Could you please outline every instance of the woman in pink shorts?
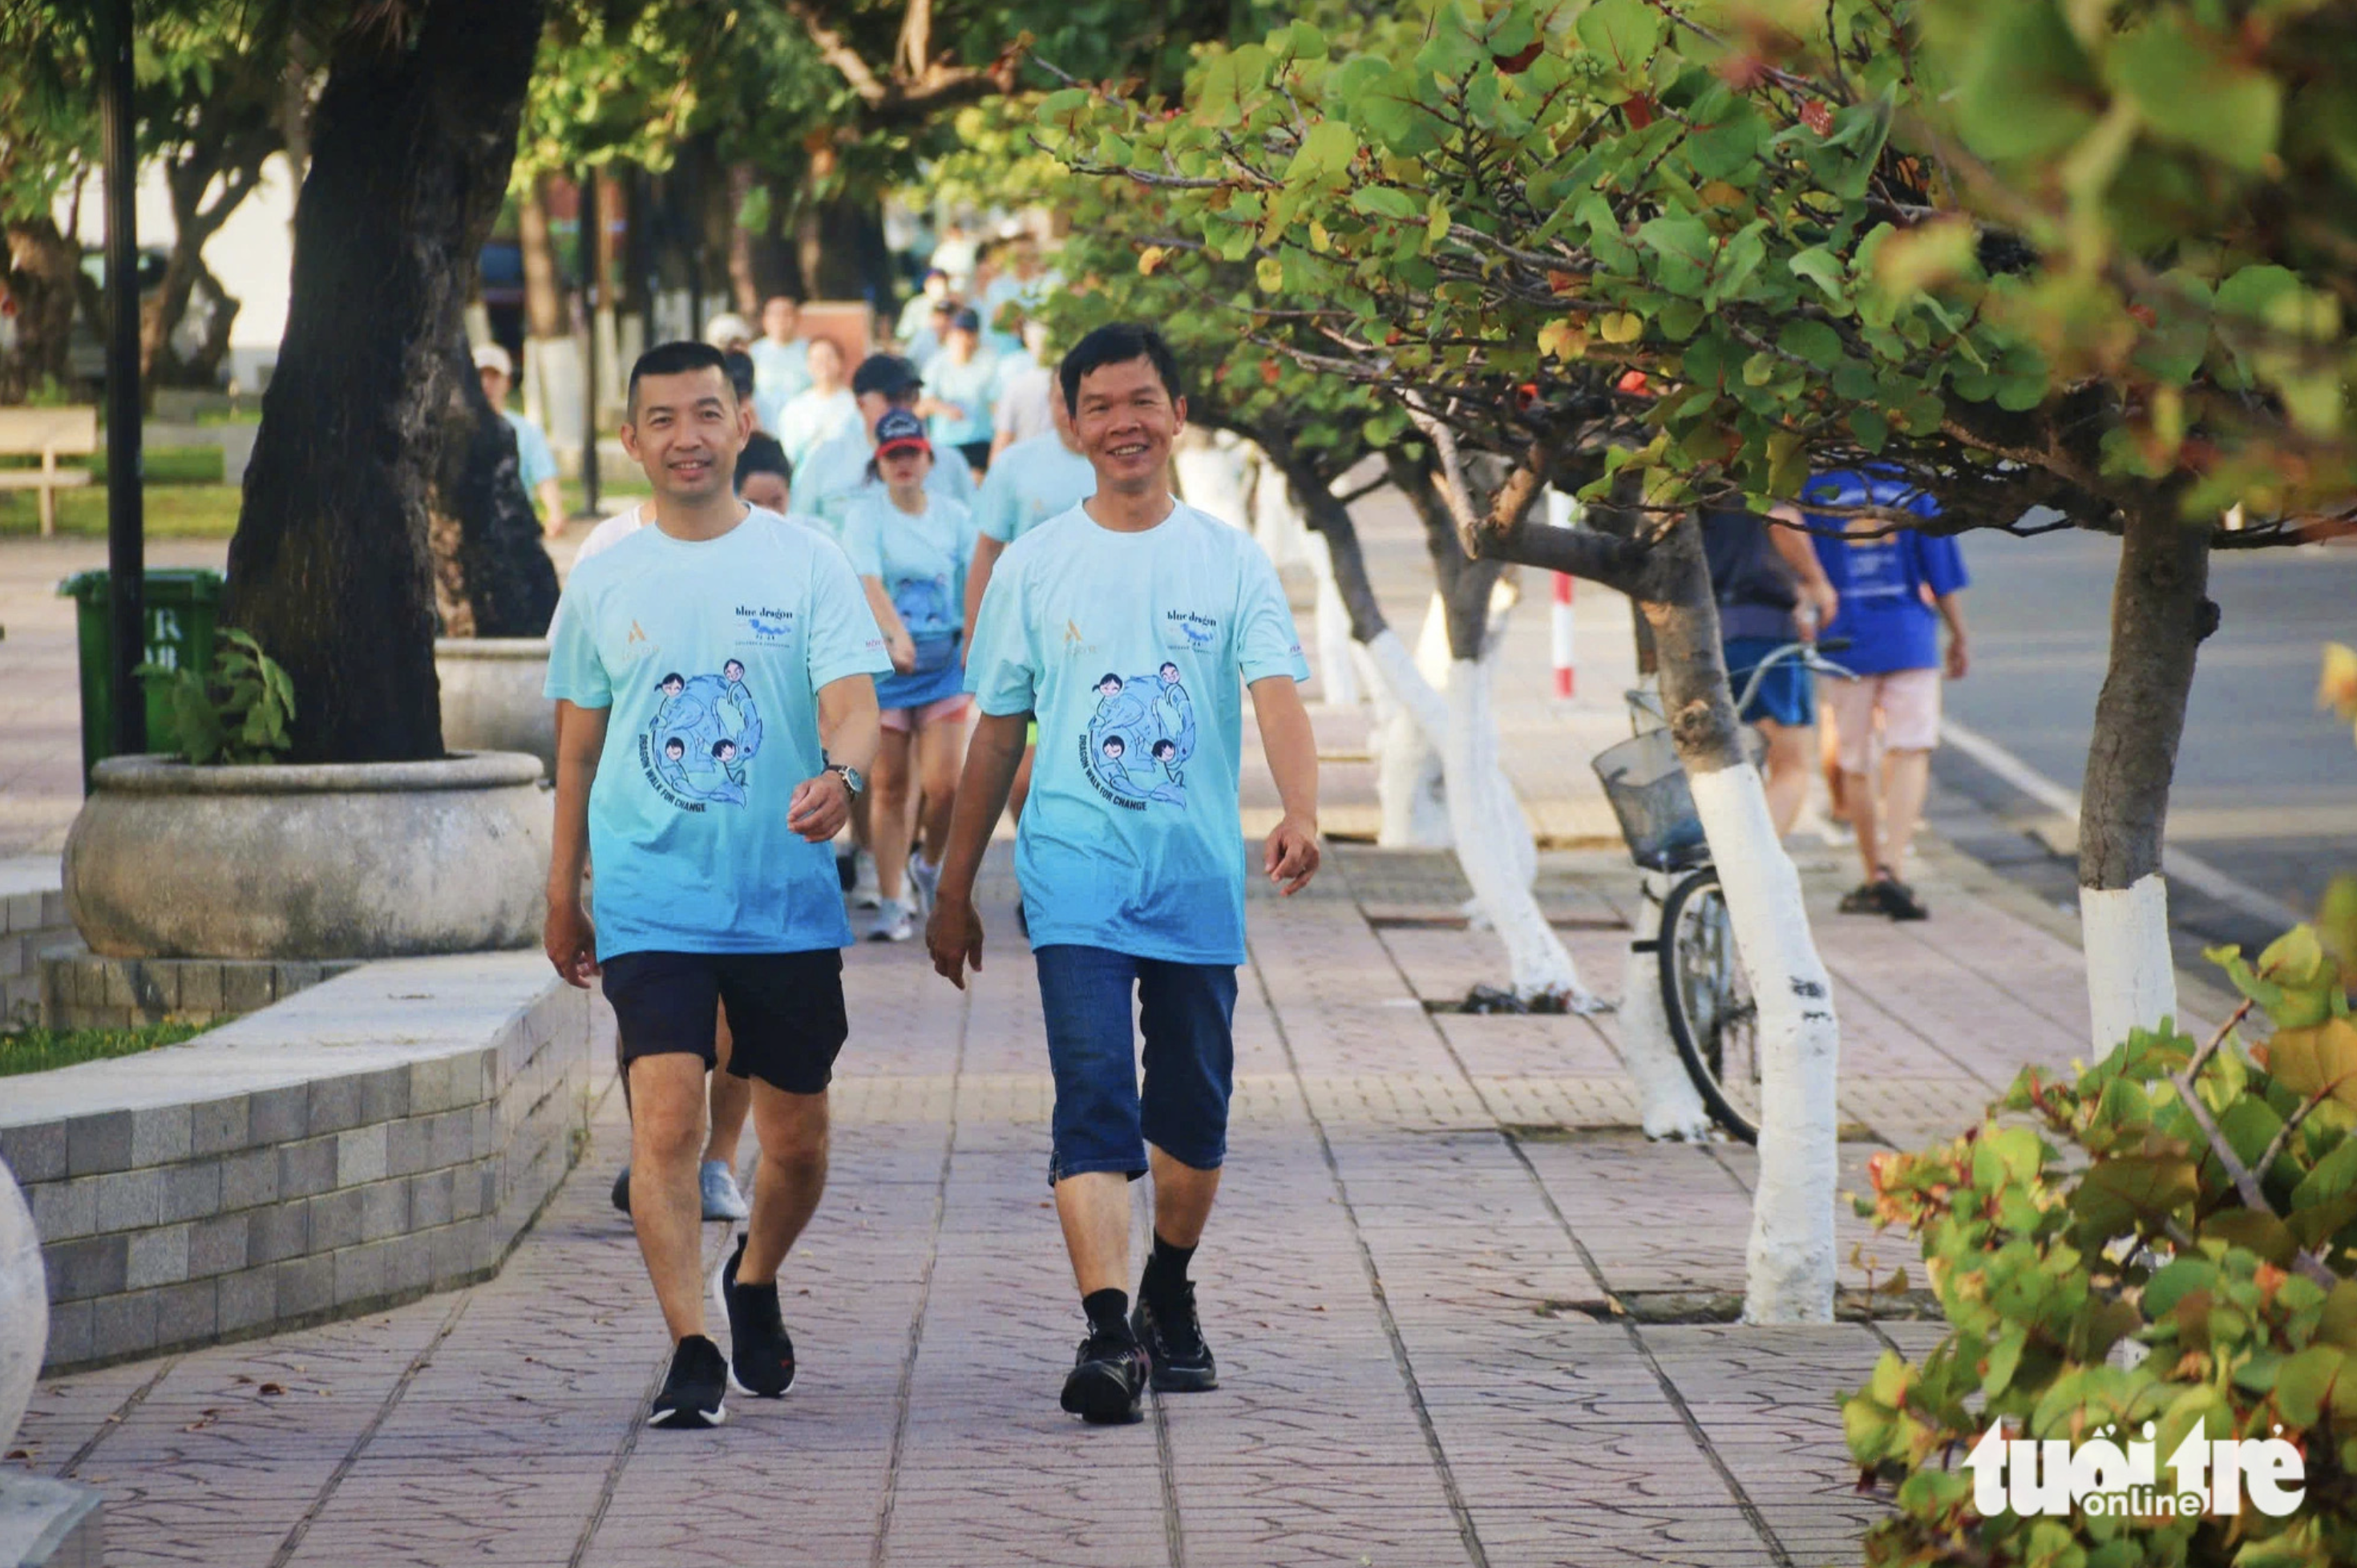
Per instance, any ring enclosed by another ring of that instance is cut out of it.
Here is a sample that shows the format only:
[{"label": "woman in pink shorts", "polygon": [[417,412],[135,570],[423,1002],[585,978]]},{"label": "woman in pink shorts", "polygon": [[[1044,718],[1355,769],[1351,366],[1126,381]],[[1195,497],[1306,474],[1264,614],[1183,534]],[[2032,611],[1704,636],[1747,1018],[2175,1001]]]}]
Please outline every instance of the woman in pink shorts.
[{"label": "woman in pink shorts", "polygon": [[[963,764],[970,700],[963,689],[963,607],[965,575],[973,555],[977,529],[965,506],[926,490],[934,457],[922,421],[906,410],[892,410],[877,422],[871,478],[845,517],[842,542],[857,574],[880,578],[896,620],[916,651],[912,669],[877,680],[884,734],[873,779],[872,843],[882,901],[868,939],[897,942],[910,940],[929,908]],[[911,853],[912,791],[921,795],[923,852]]]}]

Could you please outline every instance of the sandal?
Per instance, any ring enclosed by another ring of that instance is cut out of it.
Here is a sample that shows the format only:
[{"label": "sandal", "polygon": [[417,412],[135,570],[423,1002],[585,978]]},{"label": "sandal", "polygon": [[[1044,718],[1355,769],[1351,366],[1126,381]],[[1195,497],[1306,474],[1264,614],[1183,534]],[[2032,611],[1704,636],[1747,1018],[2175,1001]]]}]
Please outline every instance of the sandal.
[{"label": "sandal", "polygon": [[1843,897],[1838,905],[1839,912],[1846,914],[1864,914],[1879,915],[1887,913],[1880,890],[1882,884],[1874,881],[1862,884]]}]

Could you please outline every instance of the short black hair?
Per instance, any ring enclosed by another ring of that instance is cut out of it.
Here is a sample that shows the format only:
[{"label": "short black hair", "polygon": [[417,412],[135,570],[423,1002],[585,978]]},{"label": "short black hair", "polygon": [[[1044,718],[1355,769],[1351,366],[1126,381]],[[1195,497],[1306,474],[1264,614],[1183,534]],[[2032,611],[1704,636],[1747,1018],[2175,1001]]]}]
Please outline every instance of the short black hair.
[{"label": "short black hair", "polygon": [[792,480],[792,465],[778,439],[765,432],[757,431],[751,435],[737,459],[734,478],[734,488],[740,495],[748,475],[759,473],[775,474],[791,487]]},{"label": "short black hair", "polygon": [[1174,741],[1166,736],[1156,740],[1150,749],[1153,755],[1159,757],[1167,751],[1175,756],[1177,748]]},{"label": "short black hair", "polygon": [[740,403],[749,402],[753,395],[757,374],[754,362],[748,352],[740,349],[723,351],[724,371]]},{"label": "short black hair", "polygon": [[1174,406],[1183,397],[1177,358],[1161,334],[1150,326],[1135,323],[1114,323],[1091,330],[1064,355],[1058,368],[1058,378],[1068,413],[1076,415],[1078,393],[1082,377],[1098,368],[1144,358],[1151,363]]},{"label": "short black hair", "polygon": [[626,409],[631,419],[635,417],[637,391],[643,377],[677,375],[702,369],[719,370],[725,381],[729,379],[728,368],[722,351],[705,343],[689,340],[676,340],[654,346],[639,356],[630,370],[626,391]]}]

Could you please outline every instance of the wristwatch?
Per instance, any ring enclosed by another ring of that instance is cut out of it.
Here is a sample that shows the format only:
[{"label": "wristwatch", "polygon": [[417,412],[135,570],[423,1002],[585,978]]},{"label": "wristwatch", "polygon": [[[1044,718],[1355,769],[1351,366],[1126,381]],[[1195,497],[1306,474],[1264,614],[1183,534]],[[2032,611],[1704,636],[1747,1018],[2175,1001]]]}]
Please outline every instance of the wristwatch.
[{"label": "wristwatch", "polygon": [[855,800],[865,790],[866,779],[859,770],[846,764],[827,762],[823,770],[835,773],[841,776],[850,796]]}]

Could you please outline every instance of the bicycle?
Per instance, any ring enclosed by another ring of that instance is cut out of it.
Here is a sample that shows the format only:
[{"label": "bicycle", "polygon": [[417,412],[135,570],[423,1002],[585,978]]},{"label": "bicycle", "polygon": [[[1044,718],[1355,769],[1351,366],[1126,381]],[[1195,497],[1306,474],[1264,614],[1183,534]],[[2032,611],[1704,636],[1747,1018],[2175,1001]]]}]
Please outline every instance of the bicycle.
[{"label": "bicycle", "polygon": [[[1738,952],[1722,888],[1684,774],[1653,693],[1628,693],[1634,737],[1599,752],[1592,761],[1638,866],[1675,879],[1663,898],[1656,936],[1632,943],[1632,951],[1654,952],[1666,1023],[1683,1065],[1715,1121],[1735,1138],[1756,1144],[1759,1131],[1760,1074],[1758,1010]],[[1738,714],[1751,703],[1770,668],[1795,660],[1817,673],[1848,679],[1853,672],[1824,655],[1847,646],[1846,639],[1813,643],[1797,641],[1776,649],[1757,665],[1734,705]],[[1756,762],[1762,746],[1757,728],[1745,726],[1746,744]]]}]

